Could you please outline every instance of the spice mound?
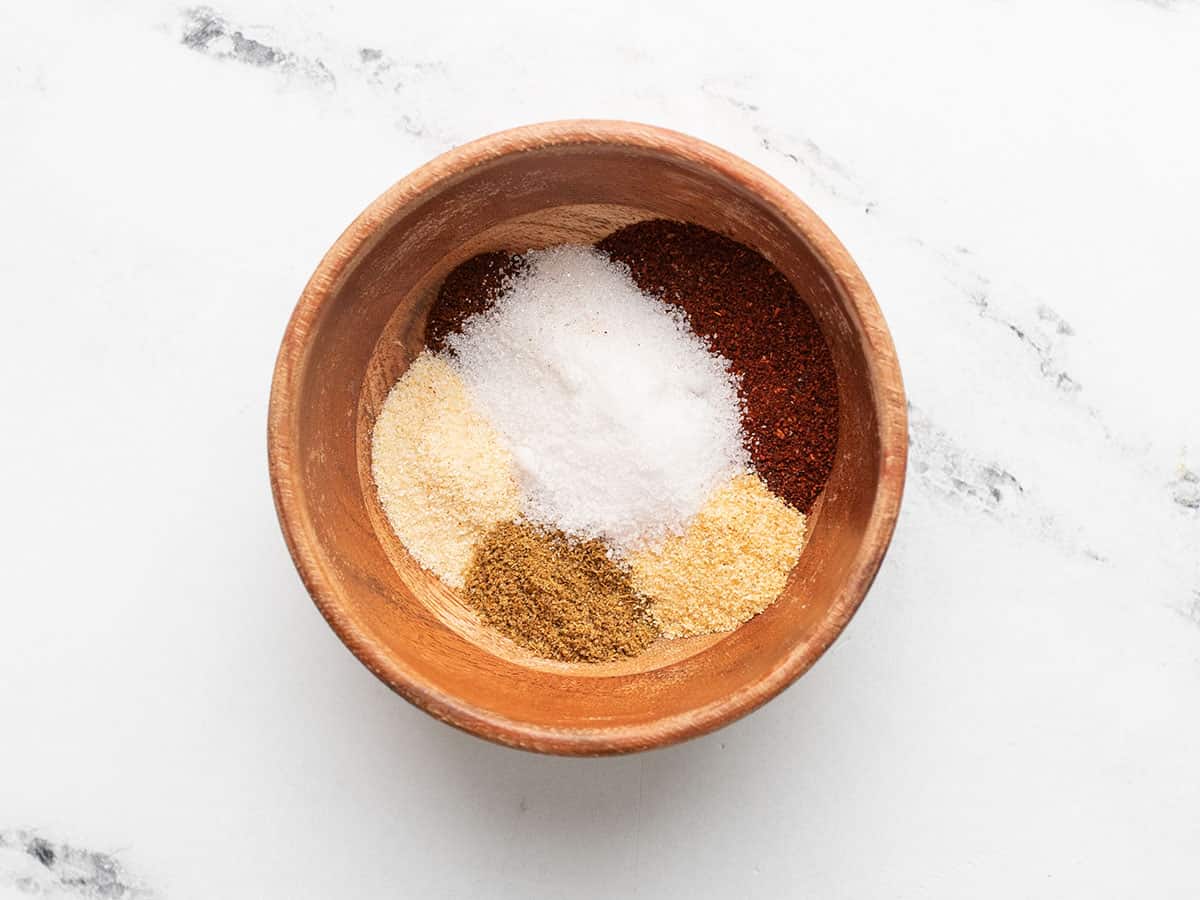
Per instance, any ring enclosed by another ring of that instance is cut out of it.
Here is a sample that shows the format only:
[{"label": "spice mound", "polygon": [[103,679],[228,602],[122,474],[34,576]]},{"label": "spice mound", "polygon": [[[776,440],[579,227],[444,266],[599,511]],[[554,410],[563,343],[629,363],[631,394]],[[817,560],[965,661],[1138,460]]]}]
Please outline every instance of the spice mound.
[{"label": "spice mound", "polygon": [[805,517],[771,492],[755,474],[741,473],[715,492],[683,535],[667,540],[661,549],[636,555],[631,561],[634,588],[654,598],[653,615],[665,637],[675,638],[731,630],[768,607],[784,588],[789,572],[800,553],[805,535]]},{"label": "spice mound", "polygon": [[479,414],[460,377],[446,361],[427,352],[418,357],[388,394],[372,433],[372,470],[381,504],[391,527],[417,561],[452,587],[463,587],[463,575],[476,544],[495,523],[510,520],[518,514],[518,494],[512,458],[494,428]]},{"label": "spice mound", "polygon": [[461,331],[464,322],[472,316],[482,312],[491,306],[521,267],[521,257],[503,251],[478,254],[458,266],[444,280],[426,323],[425,342],[428,349],[441,351],[448,336]]},{"label": "spice mound", "polygon": [[630,574],[612,561],[602,540],[581,540],[522,521],[502,523],[490,531],[477,549],[466,575],[464,597],[481,615],[482,620],[542,657],[560,660],[597,662],[640,653],[659,636],[645,600],[633,591]]},{"label": "spice mound", "polygon": [[527,254],[523,268],[491,309],[470,319],[445,341],[455,365],[485,415],[494,423],[514,456],[522,492],[522,512],[533,521],[585,538],[602,537],[617,553],[626,553],[677,532],[697,513],[712,490],[747,464],[737,387],[726,362],[692,333],[679,311],[639,290],[626,270],[591,248],[566,246]]},{"label": "spice mound", "polygon": [[678,639],[733,630],[775,603],[804,547],[808,512],[826,484],[837,448],[839,403],[833,360],[815,318],[784,276],[755,250],[695,225],[658,220],[621,228],[593,247],[562,246],[522,253],[498,251],[468,259],[446,277],[426,319],[425,348],[385,399],[372,434],[372,471],[387,522],[414,559],[461,594],[482,622],[541,658],[588,663],[635,656],[659,639]]},{"label": "spice mound", "polygon": [[839,408],[837,382],[831,352],[812,313],[783,274],[758,252],[729,238],[696,225],[664,220],[653,220],[620,228],[597,246],[630,268],[632,278],[643,290],[676,304],[712,350],[728,359],[738,378],[745,411],[743,422],[754,467],[770,489],[799,510],[807,514],[828,479],[836,456]]}]

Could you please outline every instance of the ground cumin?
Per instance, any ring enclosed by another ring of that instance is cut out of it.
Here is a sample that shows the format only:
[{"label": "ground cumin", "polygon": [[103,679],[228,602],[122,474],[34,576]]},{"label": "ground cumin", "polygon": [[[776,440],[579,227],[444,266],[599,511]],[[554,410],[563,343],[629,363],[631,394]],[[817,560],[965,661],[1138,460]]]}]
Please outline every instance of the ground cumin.
[{"label": "ground cumin", "polygon": [[806,514],[826,483],[834,461],[838,437],[838,389],[831,353],[810,310],[783,275],[758,252],[701,226],[655,219],[622,228],[598,243],[598,248],[629,267],[639,287],[683,308],[694,331],[729,361],[741,380],[740,390],[744,404],[743,425],[755,469],[772,491]]},{"label": "ground cumin", "polygon": [[493,528],[476,548],[465,577],[464,598],[479,612],[482,620],[540,656],[559,660],[596,662],[640,653],[659,636],[645,600],[633,590],[631,575],[611,559],[602,540],[578,541],[557,530],[550,530],[521,521],[502,523]]}]

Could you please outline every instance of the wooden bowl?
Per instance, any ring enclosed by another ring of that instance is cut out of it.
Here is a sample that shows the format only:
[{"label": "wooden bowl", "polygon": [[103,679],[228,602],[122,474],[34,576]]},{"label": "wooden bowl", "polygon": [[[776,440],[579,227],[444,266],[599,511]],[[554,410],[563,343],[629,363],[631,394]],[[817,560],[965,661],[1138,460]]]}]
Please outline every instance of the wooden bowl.
[{"label": "wooden bowl", "polygon": [[[710,731],[754,709],[806,671],[838,635],[867,592],[889,544],[901,498],[907,450],[906,403],[893,343],[871,292],[846,250],[812,211],[778,182],[731,154],[682,134],[639,124],[584,120],[533,125],[485,137],[436,158],[386,191],[338,239],[307,284],[285,333],[274,373],[269,416],[270,471],[277,511],[291,554],[316,605],[351,651],[376,675],[410,701],[449,724],[515,747],[565,754],[607,754],[661,746]],[[769,609],[732,633],[658,643],[640,657],[593,666],[539,659],[480,623],[454,592],[416,565],[388,527],[374,490],[369,455],[371,428],[387,391],[421,349],[425,319],[440,282],[451,269],[480,251],[520,250],[566,242],[591,243],[619,227],[649,217],[696,222],[758,249],[786,275],[812,308],[831,347],[840,383],[840,444],[829,483],[809,518],[809,540],[783,594]]]}]

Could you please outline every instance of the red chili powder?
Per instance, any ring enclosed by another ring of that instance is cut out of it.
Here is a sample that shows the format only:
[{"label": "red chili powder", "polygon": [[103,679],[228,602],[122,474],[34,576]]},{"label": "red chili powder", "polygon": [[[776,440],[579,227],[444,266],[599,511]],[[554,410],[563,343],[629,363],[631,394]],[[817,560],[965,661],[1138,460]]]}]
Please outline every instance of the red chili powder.
[{"label": "red chili powder", "polygon": [[715,351],[726,357],[741,380],[744,427],[753,464],[769,489],[806,514],[827,482],[834,461],[838,438],[838,388],[831,354],[811,311],[783,274],[757,251],[701,226],[666,220],[652,220],[624,227],[598,243],[598,248],[629,267],[639,288],[683,309],[694,331]]},{"label": "red chili powder", "polygon": [[425,344],[436,352],[441,351],[449,335],[460,331],[465,319],[487,309],[497,298],[508,280],[520,269],[521,261],[519,257],[504,250],[476,255],[461,264],[448,274],[431,309],[426,323]]}]

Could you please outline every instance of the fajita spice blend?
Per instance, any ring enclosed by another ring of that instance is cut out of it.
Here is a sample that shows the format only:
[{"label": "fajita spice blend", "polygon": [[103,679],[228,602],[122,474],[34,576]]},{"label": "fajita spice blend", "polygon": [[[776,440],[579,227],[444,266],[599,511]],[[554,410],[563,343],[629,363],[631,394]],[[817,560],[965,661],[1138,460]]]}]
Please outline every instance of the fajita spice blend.
[{"label": "fajita spice blend", "polygon": [[456,588],[485,622],[541,657],[573,662],[597,662],[638,654],[655,641],[732,630],[775,603],[803,549],[809,511],[829,477],[837,450],[839,402],[832,356],[812,313],[784,276],[761,253],[692,223],[655,220],[627,226],[592,247],[560,246],[525,253],[491,252],[468,259],[447,276],[427,317],[425,349],[389,396],[373,431],[372,464],[379,497],[393,529],[419,562]]},{"label": "fajita spice blend", "polygon": [[806,514],[826,483],[835,459],[838,436],[838,389],[831,353],[810,310],[785,277],[758,252],[701,226],[665,220],[653,220],[624,227],[598,243],[598,248],[629,267],[636,283],[645,291],[683,309],[694,331],[708,341],[713,350],[729,360],[740,381],[740,390],[745,406],[743,422],[754,467],[772,491]]}]

